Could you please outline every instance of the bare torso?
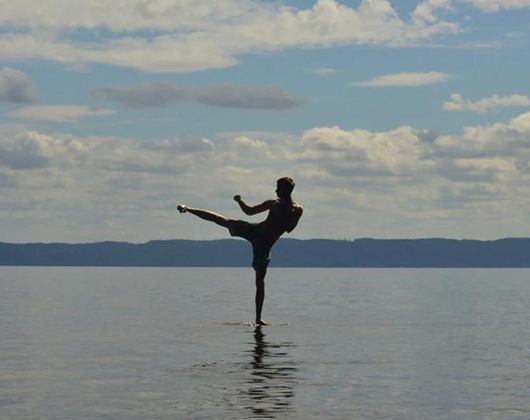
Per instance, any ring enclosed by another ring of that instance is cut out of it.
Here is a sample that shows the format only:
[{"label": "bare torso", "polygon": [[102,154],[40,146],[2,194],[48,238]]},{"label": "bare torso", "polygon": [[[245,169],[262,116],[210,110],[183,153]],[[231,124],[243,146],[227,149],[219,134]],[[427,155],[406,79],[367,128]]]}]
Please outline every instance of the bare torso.
[{"label": "bare torso", "polygon": [[266,219],[259,224],[263,227],[263,236],[264,240],[272,245],[283,233],[292,231],[298,222],[302,214],[302,208],[297,203],[282,199],[271,200],[269,211]]}]

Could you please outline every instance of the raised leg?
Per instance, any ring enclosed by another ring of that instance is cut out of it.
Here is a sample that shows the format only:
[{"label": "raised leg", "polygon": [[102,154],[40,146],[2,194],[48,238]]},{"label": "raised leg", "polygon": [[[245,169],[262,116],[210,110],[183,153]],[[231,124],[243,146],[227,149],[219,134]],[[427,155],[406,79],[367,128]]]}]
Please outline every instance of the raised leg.
[{"label": "raised leg", "polygon": [[188,212],[194,215],[199,217],[204,220],[210,221],[224,227],[228,227],[227,226],[228,219],[221,215],[211,211],[207,210],[197,209],[193,208],[183,205],[179,205],[178,210],[182,213]]},{"label": "raised leg", "polygon": [[256,294],[255,298],[256,316],[256,325],[267,325],[266,321],[263,321],[261,317],[263,304],[265,295],[265,288],[264,281],[267,269],[265,268],[259,268],[255,269],[256,275]]}]

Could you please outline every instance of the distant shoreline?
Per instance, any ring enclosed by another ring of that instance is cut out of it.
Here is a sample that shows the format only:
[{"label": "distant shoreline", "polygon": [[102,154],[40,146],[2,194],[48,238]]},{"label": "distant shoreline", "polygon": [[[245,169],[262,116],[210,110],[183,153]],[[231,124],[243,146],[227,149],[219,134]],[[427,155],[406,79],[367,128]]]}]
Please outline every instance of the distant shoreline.
[{"label": "distant shoreline", "polygon": [[[282,239],[273,247],[271,267],[372,268],[530,268],[530,238],[508,238],[493,240],[462,240],[437,238],[415,239],[375,239],[363,238],[350,241],[342,240],[310,239],[306,240]],[[249,267],[251,258],[250,246],[244,241],[229,239],[204,241],[188,240],[155,240],[140,244],[107,241],[103,242],[71,244],[67,243],[39,243],[17,244],[0,242],[0,266],[59,266],[82,267]]]}]

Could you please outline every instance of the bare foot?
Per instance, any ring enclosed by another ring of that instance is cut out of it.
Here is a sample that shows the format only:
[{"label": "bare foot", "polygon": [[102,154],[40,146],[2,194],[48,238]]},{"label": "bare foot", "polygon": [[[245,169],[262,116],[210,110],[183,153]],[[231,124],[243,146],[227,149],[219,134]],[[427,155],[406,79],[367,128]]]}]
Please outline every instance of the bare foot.
[{"label": "bare foot", "polygon": [[258,326],[265,326],[270,325],[269,323],[261,319],[257,320],[256,320],[255,324]]},{"label": "bare foot", "polygon": [[178,205],[177,208],[180,213],[186,213],[187,211],[187,206],[183,205]]}]

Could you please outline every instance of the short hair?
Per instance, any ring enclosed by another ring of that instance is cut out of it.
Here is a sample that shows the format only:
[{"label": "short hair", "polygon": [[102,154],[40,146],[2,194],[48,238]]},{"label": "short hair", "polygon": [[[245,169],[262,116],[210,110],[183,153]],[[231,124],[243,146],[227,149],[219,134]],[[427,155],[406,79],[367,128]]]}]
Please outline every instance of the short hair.
[{"label": "short hair", "polygon": [[279,179],[278,178],[277,183],[286,187],[290,194],[292,192],[295,186],[295,184],[292,178],[288,177],[283,177]]}]

